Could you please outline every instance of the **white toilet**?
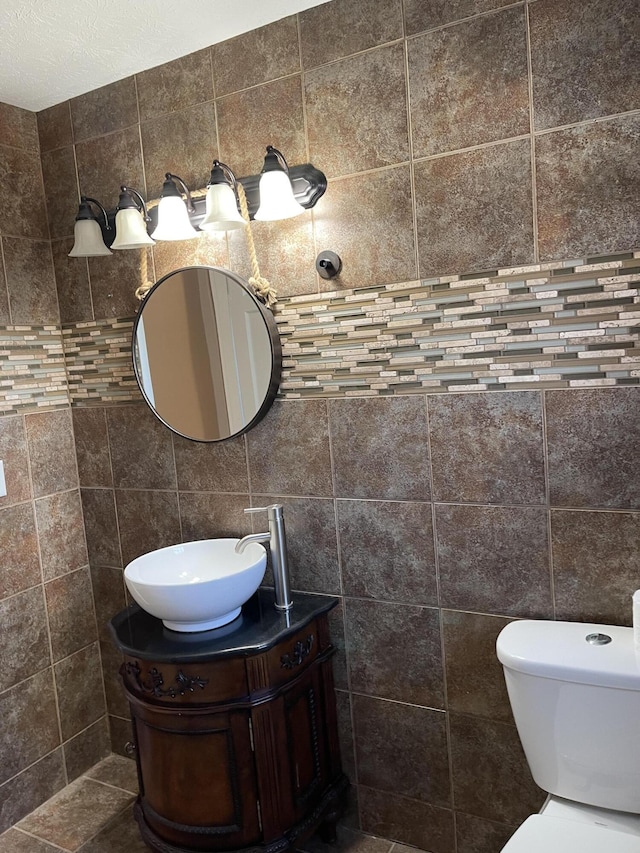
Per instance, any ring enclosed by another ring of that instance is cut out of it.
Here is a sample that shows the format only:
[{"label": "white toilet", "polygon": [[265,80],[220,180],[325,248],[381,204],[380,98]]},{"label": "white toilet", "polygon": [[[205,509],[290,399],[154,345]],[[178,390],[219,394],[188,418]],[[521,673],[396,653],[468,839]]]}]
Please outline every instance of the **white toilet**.
[{"label": "white toilet", "polygon": [[520,737],[535,783],[550,794],[539,814],[527,818],[503,849],[503,853],[640,853],[640,650],[636,656],[631,628],[593,624],[523,620],[508,624],[497,639],[497,655],[503,667],[510,700]]}]

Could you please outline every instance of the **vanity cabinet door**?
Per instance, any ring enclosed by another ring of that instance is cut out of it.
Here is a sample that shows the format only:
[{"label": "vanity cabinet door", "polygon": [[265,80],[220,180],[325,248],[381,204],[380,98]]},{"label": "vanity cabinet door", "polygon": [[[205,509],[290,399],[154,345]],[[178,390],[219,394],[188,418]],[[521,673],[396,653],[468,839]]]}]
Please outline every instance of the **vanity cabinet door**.
[{"label": "vanity cabinet door", "polygon": [[147,824],[162,838],[171,843],[201,850],[241,848],[259,842],[261,838],[249,716],[247,710],[222,713],[169,712],[139,705],[134,711],[134,724],[141,783],[141,806]]}]

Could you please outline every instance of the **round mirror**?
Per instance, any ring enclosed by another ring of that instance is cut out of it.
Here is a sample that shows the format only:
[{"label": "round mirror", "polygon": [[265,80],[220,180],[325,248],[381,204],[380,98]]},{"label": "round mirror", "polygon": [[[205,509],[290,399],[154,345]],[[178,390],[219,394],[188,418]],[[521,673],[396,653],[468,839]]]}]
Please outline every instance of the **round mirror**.
[{"label": "round mirror", "polygon": [[281,366],[281,348],[277,328],[271,312],[258,300],[245,282],[232,272],[219,268],[202,266],[177,269],[158,281],[143,302],[133,330],[133,360],[136,377],[146,401],[158,418],[173,431],[187,438],[203,442],[220,441],[245,432],[262,418],[274,400],[279,385]]}]

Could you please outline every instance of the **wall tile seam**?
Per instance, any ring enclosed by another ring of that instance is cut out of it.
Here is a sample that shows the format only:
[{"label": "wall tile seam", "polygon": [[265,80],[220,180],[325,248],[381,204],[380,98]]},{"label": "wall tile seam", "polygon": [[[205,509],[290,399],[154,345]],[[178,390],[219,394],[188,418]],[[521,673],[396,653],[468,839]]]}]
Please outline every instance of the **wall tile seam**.
[{"label": "wall tile seam", "polygon": [[593,126],[611,121],[640,116],[640,108],[638,108],[618,113],[606,114],[600,116],[571,123],[533,131],[533,135],[538,138],[554,133],[566,131],[576,128]]},{"label": "wall tile seam", "polygon": [[[63,744],[62,740],[58,745],[35,760],[17,773],[10,777],[0,784],[0,797],[4,788],[13,782],[14,782],[21,776],[31,770],[43,761],[51,757],[56,753],[60,753],[61,765],[63,768],[65,763],[64,761]],[[69,853],[69,851],[64,851],[64,853]]]},{"label": "wall tile seam", "polygon": [[443,708],[419,704],[377,695],[351,690],[349,692],[352,697],[361,697],[367,699],[373,699],[380,702],[384,702],[395,705],[427,711],[441,715],[446,715],[448,712]]},{"label": "wall tile seam", "polygon": [[420,605],[413,602],[400,602],[392,600],[350,596],[348,593],[342,596],[335,596],[342,599],[343,605],[351,600],[373,604],[379,604],[385,606],[418,608],[423,610],[436,611],[444,613],[448,613],[463,614],[473,616],[492,617],[504,620],[529,620],[533,617],[527,614],[520,616],[512,614],[507,614],[492,612],[488,612],[481,610],[476,611],[463,608],[457,608],[445,605],[439,603],[434,605]]},{"label": "wall tile seam", "polygon": [[493,16],[497,16],[504,12],[515,8],[527,6],[528,0],[515,0],[517,1],[501,7],[488,9],[466,17],[457,19],[437,26],[406,35],[407,41],[416,39],[427,34],[438,32],[457,27],[458,26],[479,19]]}]

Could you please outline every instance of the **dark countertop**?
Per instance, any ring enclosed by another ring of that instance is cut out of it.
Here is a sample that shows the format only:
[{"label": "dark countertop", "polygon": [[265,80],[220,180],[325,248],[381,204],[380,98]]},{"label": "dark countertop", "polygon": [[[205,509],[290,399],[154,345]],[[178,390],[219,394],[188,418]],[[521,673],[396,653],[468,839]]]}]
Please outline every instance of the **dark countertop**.
[{"label": "dark countertop", "polygon": [[338,599],[334,596],[300,593],[293,593],[293,607],[286,614],[274,608],[274,591],[265,587],[259,590],[242,608],[242,614],[230,624],[217,629],[193,633],[181,633],[165,628],[161,620],[148,614],[135,603],[110,619],[109,627],[116,646],[125,654],[141,659],[174,663],[209,660],[219,657],[256,654],[270,649],[283,639],[301,629],[319,615],[327,612],[337,605]]}]

